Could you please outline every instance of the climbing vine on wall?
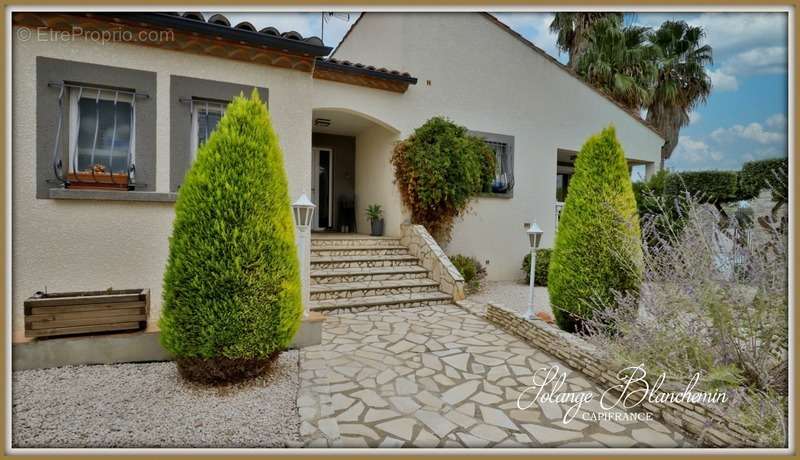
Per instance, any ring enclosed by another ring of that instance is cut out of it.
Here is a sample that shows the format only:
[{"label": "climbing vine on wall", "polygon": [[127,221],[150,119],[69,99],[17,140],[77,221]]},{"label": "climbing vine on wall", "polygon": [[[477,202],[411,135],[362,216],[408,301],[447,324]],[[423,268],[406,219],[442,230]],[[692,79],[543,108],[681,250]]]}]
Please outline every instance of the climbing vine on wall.
[{"label": "climbing vine on wall", "polygon": [[410,211],[413,223],[424,225],[439,242],[449,240],[455,218],[467,210],[471,199],[481,192],[490,190],[495,168],[495,159],[492,151],[481,138],[469,134],[468,130],[443,117],[434,117],[415,130],[409,137],[399,142],[395,147],[391,161],[394,167],[396,180],[404,206]]}]

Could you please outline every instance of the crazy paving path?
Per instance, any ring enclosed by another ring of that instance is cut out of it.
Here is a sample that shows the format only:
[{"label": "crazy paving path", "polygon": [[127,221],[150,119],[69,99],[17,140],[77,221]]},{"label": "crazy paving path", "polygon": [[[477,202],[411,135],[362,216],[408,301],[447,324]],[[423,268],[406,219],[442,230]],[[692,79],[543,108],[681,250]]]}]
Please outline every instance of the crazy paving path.
[{"label": "crazy paving path", "polygon": [[[597,401],[602,391],[578,373],[569,369],[557,360],[456,305],[440,305],[397,310],[373,311],[332,315],[324,323],[323,344],[301,350],[301,387],[298,403],[301,419],[301,433],[305,447],[676,447],[688,444],[683,436],[656,421],[587,421],[582,414],[604,412]],[[563,417],[570,404],[542,403],[522,410],[518,409],[518,395],[531,385],[534,370],[556,364],[568,372],[564,392],[592,391],[594,396],[574,420],[564,424]]]}]

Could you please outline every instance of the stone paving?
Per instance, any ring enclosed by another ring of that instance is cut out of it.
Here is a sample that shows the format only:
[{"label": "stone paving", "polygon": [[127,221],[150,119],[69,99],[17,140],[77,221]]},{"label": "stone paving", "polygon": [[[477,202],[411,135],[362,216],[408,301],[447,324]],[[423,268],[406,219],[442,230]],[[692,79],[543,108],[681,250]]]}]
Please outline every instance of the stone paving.
[{"label": "stone paving", "polygon": [[[438,305],[406,309],[337,314],[327,318],[324,324],[323,344],[301,350],[301,388],[298,398],[303,445],[307,447],[677,447],[689,445],[685,437],[654,420],[636,420],[619,413],[618,420],[593,421],[586,418],[599,413],[606,414],[597,401],[602,390],[553,358],[456,305]],[[519,395],[532,385],[533,371],[557,365],[568,375],[559,392],[593,392],[594,398],[580,407],[574,420],[564,423],[564,415],[572,403],[534,402],[527,395],[520,399],[525,409],[519,409]]]}]

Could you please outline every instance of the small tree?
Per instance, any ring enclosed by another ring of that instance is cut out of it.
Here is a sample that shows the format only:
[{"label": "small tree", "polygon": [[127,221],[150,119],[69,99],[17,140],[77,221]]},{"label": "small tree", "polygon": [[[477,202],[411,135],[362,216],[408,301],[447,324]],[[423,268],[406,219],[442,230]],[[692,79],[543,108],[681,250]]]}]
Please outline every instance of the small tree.
[{"label": "small tree", "polygon": [[236,381],[260,374],[280,350],[285,349],[298,329],[302,313],[299,271],[286,177],[281,150],[265,106],[254,91],[251,99],[239,96],[228,107],[216,130],[202,147],[180,190],[164,281],[163,308],[160,323],[162,345],[176,356],[179,371],[186,379],[208,383]]},{"label": "small tree", "polygon": [[395,175],[403,203],[410,210],[413,223],[424,225],[431,234],[441,241],[449,238],[453,220],[465,211],[472,197],[483,191],[490,190],[494,176],[495,160],[491,150],[482,139],[469,134],[467,129],[441,117],[434,117],[418,128],[406,139],[397,144],[391,160],[395,170]]},{"label": "small tree", "polygon": [[572,332],[581,330],[583,321],[590,319],[596,305],[608,305],[613,301],[615,291],[634,292],[639,290],[642,256],[640,241],[640,230],[633,191],[623,150],[616,138],[614,127],[609,127],[586,141],[577,157],[575,164],[575,173],[570,183],[570,190],[560,217],[554,250],[551,257],[548,279],[550,299],[558,325],[563,329]]}]

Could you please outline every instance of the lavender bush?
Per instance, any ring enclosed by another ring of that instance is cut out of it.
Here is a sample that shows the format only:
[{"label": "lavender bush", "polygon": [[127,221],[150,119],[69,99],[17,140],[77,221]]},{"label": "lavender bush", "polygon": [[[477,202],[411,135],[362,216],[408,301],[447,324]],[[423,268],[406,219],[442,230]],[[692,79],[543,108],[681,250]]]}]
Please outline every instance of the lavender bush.
[{"label": "lavender bush", "polygon": [[615,293],[615,305],[594,305],[597,310],[587,324],[586,338],[608,353],[610,360],[627,365],[644,363],[650,376],[666,373],[668,383],[685,386],[687,379],[699,371],[703,389],[725,391],[729,398],[724,407],[717,407],[759,436],[763,446],[785,446],[788,381],[788,253],[786,221],[767,216],[758,219],[728,218],[698,197],[687,195],[677,203],[659,203],[663,212],[644,217],[642,223],[644,263],[642,288],[638,294]]}]

